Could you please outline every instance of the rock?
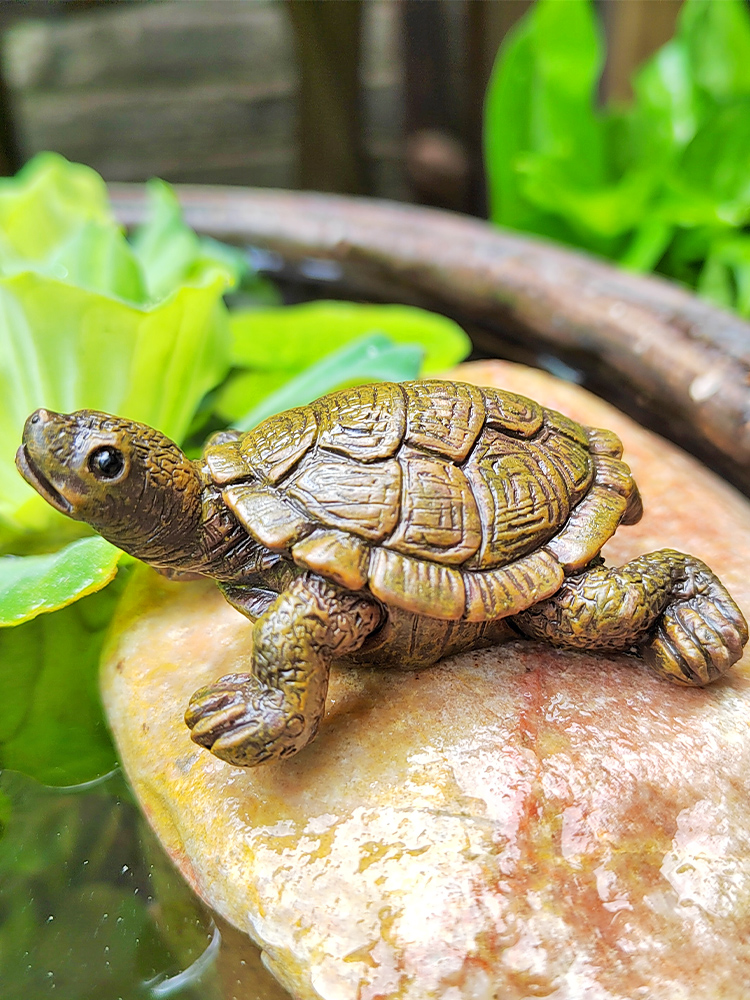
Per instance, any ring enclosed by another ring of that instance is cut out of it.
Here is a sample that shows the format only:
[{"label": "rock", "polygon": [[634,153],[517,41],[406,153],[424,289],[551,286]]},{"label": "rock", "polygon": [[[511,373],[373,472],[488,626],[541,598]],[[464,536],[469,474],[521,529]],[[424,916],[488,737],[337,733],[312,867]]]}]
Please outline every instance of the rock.
[{"label": "rock", "polygon": [[258,948],[245,933],[240,931],[216,914],[215,919],[221,937],[221,941],[217,961],[217,970],[221,991],[220,996],[226,1000],[289,1000],[289,995],[271,975],[262,964],[262,955]]},{"label": "rock", "polygon": [[[331,1000],[446,1000],[547,997],[557,1000],[678,1000],[690,997],[745,998],[750,957],[750,655],[720,682],[705,690],[677,688],[658,680],[631,656],[566,653],[525,641],[463,655],[417,673],[340,669],[333,672],[327,715],[315,742],[295,759],[246,771],[226,765],[191,743],[181,717],[192,690],[240,666],[251,644],[251,626],[208,585],[169,583],[144,568],[130,588],[104,659],[102,682],[105,704],[126,771],[149,819],[181,871],[208,904],[262,946],[267,965],[295,997]],[[703,558],[719,573],[747,614],[750,610],[750,503],[696,462],[579,388],[510,364],[489,361],[460,368],[457,377],[509,387],[621,435],[645,500],[646,513],[640,525],[620,530],[605,552],[613,562],[665,545],[681,548]]]}]

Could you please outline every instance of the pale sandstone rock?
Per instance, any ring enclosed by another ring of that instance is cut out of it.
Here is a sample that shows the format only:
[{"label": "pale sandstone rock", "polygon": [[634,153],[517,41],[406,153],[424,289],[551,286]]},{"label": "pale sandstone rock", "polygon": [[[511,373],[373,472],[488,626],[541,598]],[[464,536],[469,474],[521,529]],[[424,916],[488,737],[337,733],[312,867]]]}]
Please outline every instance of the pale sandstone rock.
[{"label": "pale sandstone rock", "polygon": [[[326,719],[314,744],[290,761],[246,771],[226,765],[191,743],[181,717],[193,689],[241,666],[251,644],[251,626],[208,585],[170,584],[144,569],[122,613],[101,675],[105,702],[126,771],[156,831],[187,879],[214,909],[261,944],[269,967],[296,997],[341,1000],[553,997],[557,1000],[680,1000],[745,998],[750,982],[750,655],[724,680],[703,691],[671,687],[630,657],[567,653],[522,641],[458,657],[417,673],[340,669],[333,673]],[[578,388],[508,363],[464,365],[457,376],[526,393],[587,423],[619,432],[644,497],[646,513],[640,525],[622,529],[605,550],[611,562],[667,545],[693,552],[718,570],[747,615],[750,611],[750,504],[689,457]]]}]

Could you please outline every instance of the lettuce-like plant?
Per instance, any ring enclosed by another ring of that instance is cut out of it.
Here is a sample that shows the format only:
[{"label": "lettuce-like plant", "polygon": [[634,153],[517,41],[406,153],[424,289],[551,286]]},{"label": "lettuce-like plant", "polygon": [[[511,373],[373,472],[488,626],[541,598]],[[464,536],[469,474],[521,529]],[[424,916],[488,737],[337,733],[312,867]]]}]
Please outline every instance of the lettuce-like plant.
[{"label": "lettuce-like plant", "polygon": [[656,270],[684,282],[719,304],[750,316],[750,16],[743,0],[686,0],[679,15],[675,36],[638,70],[633,79],[634,100],[626,106],[598,107],[597,90],[605,52],[591,0],[538,0],[500,48],[487,93],[485,111],[485,151],[491,219],[500,224],[557,239],[613,259],[634,270]]}]

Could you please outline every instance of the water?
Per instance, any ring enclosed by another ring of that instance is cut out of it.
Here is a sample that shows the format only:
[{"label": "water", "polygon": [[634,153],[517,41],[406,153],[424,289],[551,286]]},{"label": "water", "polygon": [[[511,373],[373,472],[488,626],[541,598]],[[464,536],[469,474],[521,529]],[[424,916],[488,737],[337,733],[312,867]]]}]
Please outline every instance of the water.
[{"label": "water", "polygon": [[4,1000],[238,1000],[286,996],[260,965],[257,949],[231,928],[221,928],[179,875],[140,814],[125,780],[118,771],[95,783],[64,790],[48,788],[8,770],[0,775],[0,997]]}]

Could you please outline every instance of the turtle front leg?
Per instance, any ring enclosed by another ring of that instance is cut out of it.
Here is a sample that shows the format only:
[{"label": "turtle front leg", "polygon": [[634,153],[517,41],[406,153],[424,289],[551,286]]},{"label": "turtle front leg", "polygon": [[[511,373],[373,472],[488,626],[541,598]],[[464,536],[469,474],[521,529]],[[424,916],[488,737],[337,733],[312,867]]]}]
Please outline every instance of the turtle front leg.
[{"label": "turtle front leg", "polygon": [[698,559],[668,548],[636,558],[619,568],[593,567],[567,578],[557,594],[511,619],[529,638],[542,639],[562,648],[593,648],[626,651],[634,648],[657,673],[673,682],[685,685],[706,685],[724,673],[739,659],[748,637],[748,626],[742,613],[712,570]]},{"label": "turtle front leg", "polygon": [[185,716],[193,740],[232,765],[249,766],[295,754],[314,738],[324,710],[331,660],[356,650],[381,621],[382,611],[373,598],[347,591],[309,572],[296,578],[256,622],[253,635],[252,673],[230,674],[193,694]]}]

